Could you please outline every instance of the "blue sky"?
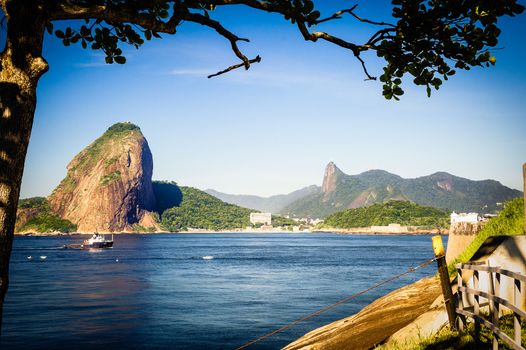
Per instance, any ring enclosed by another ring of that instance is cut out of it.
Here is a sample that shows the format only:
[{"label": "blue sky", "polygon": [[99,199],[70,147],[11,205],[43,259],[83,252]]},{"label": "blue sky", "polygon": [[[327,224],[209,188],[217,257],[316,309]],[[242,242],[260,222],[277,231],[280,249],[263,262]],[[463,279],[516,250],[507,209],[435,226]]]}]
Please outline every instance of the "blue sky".
[{"label": "blue sky", "polygon": [[[371,169],[383,169],[407,178],[422,176],[439,171],[478,180],[492,178],[512,188],[522,189],[522,163],[526,162],[526,69],[523,62],[526,52],[522,41],[526,31],[526,15],[503,19],[496,67],[459,73],[428,99],[424,89],[404,83],[406,93],[400,102],[383,100],[380,82],[365,82],[361,67],[348,51],[325,43],[304,42],[296,27],[276,16],[236,7],[214,11],[211,15],[240,36],[250,38],[251,42],[240,46],[250,58],[260,53],[263,61],[247,71],[240,70],[212,79],[206,76],[237,62],[226,40],[210,29],[189,23],[182,24],[177,35],[146,43],[140,50],[126,48],[127,64],[107,66],[101,53],[76,47],[63,47],[58,39],[46,36],[44,54],[51,68],[39,82],[38,103],[22,186],[22,197],[47,196],[66,174],[67,162],[115,122],[130,121],[140,126],[149,143],[154,159],[154,179],[171,180],[201,189],[212,188],[223,192],[270,195],[289,192],[311,184],[320,185],[325,165],[332,160],[346,173],[355,174]],[[364,38],[369,28],[349,19],[318,27],[352,39]],[[388,1],[362,1],[361,13],[372,18],[382,18],[388,9]],[[381,68],[373,54],[368,60],[371,73],[378,74]],[[330,13],[342,1],[326,1],[323,9]]]}]

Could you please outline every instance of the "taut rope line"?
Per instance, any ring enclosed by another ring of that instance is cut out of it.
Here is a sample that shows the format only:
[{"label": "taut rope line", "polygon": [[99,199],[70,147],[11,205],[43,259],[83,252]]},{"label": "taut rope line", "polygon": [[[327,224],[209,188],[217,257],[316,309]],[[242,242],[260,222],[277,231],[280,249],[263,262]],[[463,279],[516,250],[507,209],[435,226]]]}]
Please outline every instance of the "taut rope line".
[{"label": "taut rope line", "polygon": [[237,348],[234,350],[240,350],[267,338],[273,335],[283,331],[297,324],[307,320],[324,312],[328,310],[366,293],[381,286],[401,277],[405,275],[416,271],[416,270],[429,264],[436,260],[436,257],[409,269],[399,274],[388,279],[382,281],[362,291],[345,298],[339,301],[306,316],[302,318],[289,323],[282,327],[264,335]]}]

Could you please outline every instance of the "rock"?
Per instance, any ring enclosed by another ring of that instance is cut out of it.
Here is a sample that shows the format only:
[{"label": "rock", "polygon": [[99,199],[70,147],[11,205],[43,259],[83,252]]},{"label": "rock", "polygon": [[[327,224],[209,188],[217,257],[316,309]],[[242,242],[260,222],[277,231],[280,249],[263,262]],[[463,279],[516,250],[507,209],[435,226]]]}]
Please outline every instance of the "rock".
[{"label": "rock", "polygon": [[344,173],[332,162],[330,162],[326,167],[323,180],[322,187],[322,193],[327,194],[328,194],[336,190],[337,184],[337,179],[339,175]]},{"label": "rock", "polygon": [[414,283],[394,291],[378,299],[353,316],[337,321],[312,331],[285,347],[284,350],[319,350],[336,350],[351,349],[356,350],[369,349],[382,342],[390,336],[413,321],[424,312],[428,311],[432,304],[441,293],[439,282],[435,277],[421,279]]},{"label": "rock", "polygon": [[109,128],[105,133],[73,158],[67,168],[67,175],[48,198],[49,204],[53,212],[77,225],[79,232],[91,232],[95,231],[110,232],[132,231],[135,224],[148,227],[155,223],[150,212],[155,209],[155,198],[152,186],[153,159],[146,140],[138,127],[130,123],[117,123]]}]

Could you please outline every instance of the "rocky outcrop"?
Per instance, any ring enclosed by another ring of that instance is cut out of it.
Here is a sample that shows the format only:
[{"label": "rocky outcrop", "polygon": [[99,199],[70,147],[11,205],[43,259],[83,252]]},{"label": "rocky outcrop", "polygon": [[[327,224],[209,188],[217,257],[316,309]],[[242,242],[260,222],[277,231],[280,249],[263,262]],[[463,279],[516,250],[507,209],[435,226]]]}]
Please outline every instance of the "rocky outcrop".
[{"label": "rocky outcrop", "polygon": [[332,162],[330,162],[326,167],[323,180],[322,187],[322,193],[327,194],[328,194],[336,190],[337,185],[337,181],[338,175],[343,174],[343,172]]},{"label": "rocky outcrop", "polygon": [[105,133],[82,151],[69,163],[66,176],[59,185],[48,198],[50,207],[53,212],[77,225],[79,232],[92,232],[96,230],[106,232],[133,231],[133,225],[150,226],[154,223],[151,213],[155,207],[155,198],[152,186],[153,159],[147,142],[139,128],[131,123],[118,123],[109,128]]},{"label": "rocky outcrop", "polygon": [[319,328],[308,333],[284,348],[284,350],[342,350],[346,349],[361,350],[370,349],[381,343],[394,333],[410,323],[423,313],[427,311],[440,294],[440,284],[436,278],[432,277],[420,280],[414,283],[394,291],[378,299],[354,315]]}]

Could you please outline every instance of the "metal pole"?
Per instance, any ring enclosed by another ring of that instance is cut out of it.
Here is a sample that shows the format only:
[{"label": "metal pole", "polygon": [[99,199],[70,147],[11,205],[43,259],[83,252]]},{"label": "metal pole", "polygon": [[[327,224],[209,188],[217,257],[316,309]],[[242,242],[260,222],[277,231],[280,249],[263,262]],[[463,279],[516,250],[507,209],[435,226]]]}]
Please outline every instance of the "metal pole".
[{"label": "metal pole", "polygon": [[433,248],[437,263],[438,267],[438,270],[441,282],[441,285],[450,326],[451,329],[456,329],[455,321],[456,317],[455,307],[454,302],[452,290],[446,262],[444,249],[442,241],[442,237],[440,235],[432,237]]}]

